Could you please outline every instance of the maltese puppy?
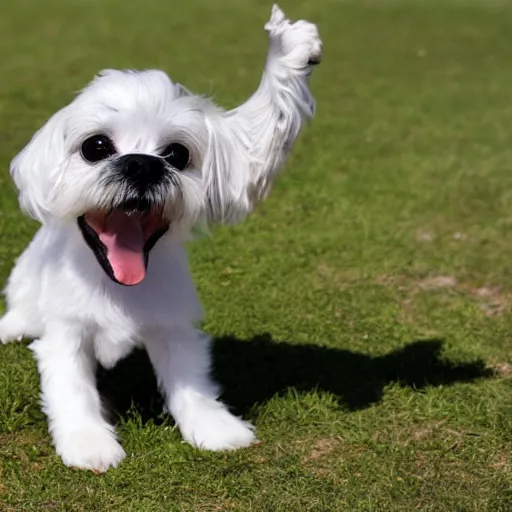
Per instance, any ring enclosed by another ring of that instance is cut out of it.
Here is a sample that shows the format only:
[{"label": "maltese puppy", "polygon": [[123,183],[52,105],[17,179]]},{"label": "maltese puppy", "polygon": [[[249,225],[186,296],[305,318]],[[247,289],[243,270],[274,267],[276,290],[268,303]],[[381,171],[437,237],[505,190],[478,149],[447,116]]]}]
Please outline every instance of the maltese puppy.
[{"label": "maltese puppy", "polygon": [[203,315],[188,268],[184,244],[198,223],[232,223],[242,220],[266,195],[306,121],[314,115],[314,100],[307,85],[313,66],[321,60],[322,44],[315,25],[305,21],[290,22],[276,5],[266,26],[270,42],[266,64],[259,88],[248,101],[232,111],[223,111],[209,100],[193,94],[160,71],[103,71],[68,105],[52,116],[11,163],[10,172],[18,190],[21,209],[41,223],[41,228],[17,262],[6,287],[7,312],[0,321],[0,339],[4,342],[30,337],[41,380],[42,404],[57,453],[66,465],[100,471],[117,466],[125,456],[112,427],[105,419],[95,380],[96,363],[110,369],[136,346],[146,347],[168,408],[186,442],[205,450],[228,450],[247,446],[256,441],[253,426],[234,415],[217,399],[220,391],[209,375],[211,360],[208,337],[195,328]]}]

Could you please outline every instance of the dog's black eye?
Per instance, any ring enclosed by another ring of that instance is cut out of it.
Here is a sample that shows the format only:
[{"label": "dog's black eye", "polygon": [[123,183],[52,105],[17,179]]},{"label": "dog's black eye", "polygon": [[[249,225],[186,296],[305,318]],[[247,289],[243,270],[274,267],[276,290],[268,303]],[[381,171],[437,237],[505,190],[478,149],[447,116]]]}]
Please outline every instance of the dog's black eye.
[{"label": "dog's black eye", "polygon": [[181,144],[177,143],[172,143],[168,145],[162,153],[162,156],[170,165],[179,170],[185,169],[189,162],[190,156],[189,151],[186,147]]},{"label": "dog's black eye", "polygon": [[98,162],[114,155],[116,151],[114,144],[106,135],[94,135],[84,141],[81,147],[81,152],[82,156],[87,162],[92,163]]}]

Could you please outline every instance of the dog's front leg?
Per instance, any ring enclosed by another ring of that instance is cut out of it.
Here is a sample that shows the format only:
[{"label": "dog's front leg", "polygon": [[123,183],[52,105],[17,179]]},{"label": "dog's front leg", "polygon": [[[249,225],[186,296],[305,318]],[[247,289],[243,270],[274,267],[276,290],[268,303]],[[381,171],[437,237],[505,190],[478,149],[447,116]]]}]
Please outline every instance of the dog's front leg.
[{"label": "dog's front leg", "polygon": [[116,439],[113,427],[106,422],[102,415],[101,403],[95,380],[95,361],[92,350],[92,346],[83,327],[59,322],[47,326],[45,334],[41,339],[34,341],[30,347],[35,355],[41,379],[42,404],[49,421],[49,428],[57,451],[66,465],[98,471],[104,471],[119,464],[126,454]]},{"label": "dog's front leg", "polygon": [[210,378],[210,341],[207,336],[191,327],[170,330],[153,331],[146,336],[147,351],[155,370],[160,387],[165,395],[168,409],[174,418],[185,440],[196,447],[209,450],[230,450],[250,445],[255,439],[252,426],[229,412],[225,405],[217,400],[219,392],[218,387]]},{"label": "dog's front leg", "polygon": [[292,23],[278,7],[274,6],[270,20],[265,26],[270,42],[265,69],[258,89],[247,101],[234,110],[209,112],[206,119],[209,137],[209,151],[204,160],[203,172],[205,179],[208,204],[209,222],[237,223],[253,211],[259,201],[267,196],[278,173],[282,168],[304,124],[315,115],[315,101],[309,87],[309,79],[314,66],[320,62],[322,55],[322,44],[316,25],[303,20]]},{"label": "dog's front leg", "polygon": [[[245,188],[248,213],[252,210],[256,203],[268,194],[276,174],[280,171],[294,144],[305,122],[311,119],[315,112],[315,102],[308,83],[314,66],[320,62],[322,55],[322,44],[316,25],[303,20],[291,22],[278,7],[274,4],[271,17],[265,26],[269,36],[269,48],[264,72],[259,87],[250,99],[236,109],[225,113],[225,119],[230,128],[233,140],[237,140],[239,154],[246,157],[234,162],[231,184],[246,181]],[[245,161],[247,166],[241,165]]]}]

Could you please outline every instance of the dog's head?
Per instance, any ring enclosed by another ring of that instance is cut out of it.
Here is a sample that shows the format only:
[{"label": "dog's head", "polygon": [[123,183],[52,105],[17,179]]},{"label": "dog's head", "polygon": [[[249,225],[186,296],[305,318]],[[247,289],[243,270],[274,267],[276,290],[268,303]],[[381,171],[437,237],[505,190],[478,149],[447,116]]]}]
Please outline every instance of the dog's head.
[{"label": "dog's head", "polygon": [[103,72],[68,105],[54,115],[34,136],[30,142],[11,163],[11,174],[19,191],[20,205],[29,215],[43,223],[55,220],[77,223],[85,240],[108,275],[120,284],[131,285],[139,283],[144,277],[150,251],[160,237],[186,233],[200,220],[225,220],[236,215],[236,180],[232,179],[237,151],[232,151],[230,138],[223,132],[220,113],[210,100],[194,95],[159,71],[132,72],[107,70]]}]

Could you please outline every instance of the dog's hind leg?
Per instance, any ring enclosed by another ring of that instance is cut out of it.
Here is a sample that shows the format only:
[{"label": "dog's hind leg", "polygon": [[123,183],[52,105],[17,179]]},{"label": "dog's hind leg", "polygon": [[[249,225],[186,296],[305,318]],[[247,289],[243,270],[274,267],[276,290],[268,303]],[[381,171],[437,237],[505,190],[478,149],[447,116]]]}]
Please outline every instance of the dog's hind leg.
[{"label": "dog's hind leg", "polygon": [[0,319],[0,342],[5,343],[18,340],[19,341],[23,338],[36,338],[42,336],[43,332],[42,318],[37,303],[40,291],[39,275],[35,274],[32,268],[30,268],[30,256],[29,252],[33,247],[32,243],[18,260],[9,278],[5,291],[7,311]]},{"label": "dog's hind leg", "polygon": [[14,341],[20,341],[25,337],[36,337],[37,335],[30,327],[30,325],[27,320],[19,310],[13,310],[7,312],[0,320],[0,342],[7,343]]}]

